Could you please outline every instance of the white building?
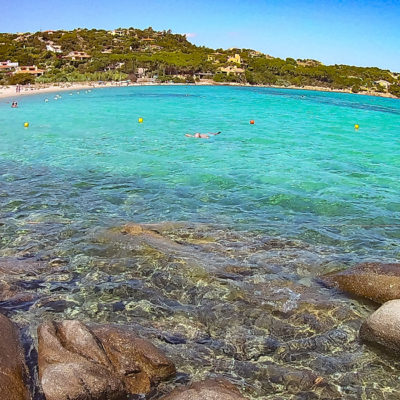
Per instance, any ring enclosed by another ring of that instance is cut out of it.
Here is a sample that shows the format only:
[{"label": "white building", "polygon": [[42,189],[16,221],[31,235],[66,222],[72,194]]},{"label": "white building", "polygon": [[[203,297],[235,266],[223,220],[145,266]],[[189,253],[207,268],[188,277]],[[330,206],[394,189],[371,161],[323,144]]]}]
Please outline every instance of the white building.
[{"label": "white building", "polygon": [[62,53],[62,50],[60,45],[47,44],[46,46],[46,50],[51,52],[58,53]]},{"label": "white building", "polygon": [[9,59],[8,61],[4,61],[0,62],[0,70],[10,70],[18,67],[18,62],[11,62]]}]

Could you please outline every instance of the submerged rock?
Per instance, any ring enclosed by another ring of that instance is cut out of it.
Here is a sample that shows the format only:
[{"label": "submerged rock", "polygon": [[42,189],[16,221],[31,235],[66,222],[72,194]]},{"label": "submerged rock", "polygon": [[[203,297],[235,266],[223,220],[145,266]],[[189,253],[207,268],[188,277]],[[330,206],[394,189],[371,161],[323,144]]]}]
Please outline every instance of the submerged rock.
[{"label": "submerged rock", "polygon": [[24,274],[22,275],[36,275],[41,272],[47,267],[47,263],[42,261],[38,261],[32,258],[24,258],[20,259],[11,257],[0,257],[0,277],[4,276]]},{"label": "submerged rock", "polygon": [[246,398],[242,396],[239,390],[235,386],[225,379],[209,379],[201,382],[196,382],[187,387],[174,389],[170,394],[161,398],[160,400],[246,400]]},{"label": "submerged rock", "polygon": [[39,326],[38,331],[39,347],[38,351],[40,380],[47,400],[107,400],[115,400],[125,398],[129,394],[137,394],[149,392],[153,384],[172,375],[175,371],[174,365],[154,346],[149,342],[139,337],[127,327],[113,326],[97,326],[89,327],[78,321],[64,321],[60,322],[46,322]]},{"label": "submerged rock", "polygon": [[389,300],[400,299],[400,263],[385,264],[375,263],[364,263],[355,266],[344,271],[325,276],[322,279],[328,286],[335,287],[341,290],[357,296],[362,296],[378,303],[384,303]]},{"label": "submerged rock", "polygon": [[27,371],[22,350],[17,331],[13,323],[4,316],[0,314],[0,378],[1,398],[9,400],[27,400],[31,398],[24,382]]},{"label": "submerged rock", "polygon": [[360,329],[360,338],[371,343],[380,345],[400,355],[400,300],[393,300],[384,304],[380,308],[367,318],[367,319],[362,325]]}]

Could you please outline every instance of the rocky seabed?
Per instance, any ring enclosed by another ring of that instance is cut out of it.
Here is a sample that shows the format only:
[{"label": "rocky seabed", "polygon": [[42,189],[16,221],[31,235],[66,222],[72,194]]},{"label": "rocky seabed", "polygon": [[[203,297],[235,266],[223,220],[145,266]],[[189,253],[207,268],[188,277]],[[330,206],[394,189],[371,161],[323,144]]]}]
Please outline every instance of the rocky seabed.
[{"label": "rocky seabed", "polygon": [[2,400],[78,400],[161,399],[165,400],[314,399],[400,399],[399,364],[400,342],[400,264],[364,262],[350,267],[345,259],[331,255],[328,248],[316,249],[301,242],[233,232],[210,226],[181,223],[159,224],[133,224],[92,232],[80,243],[75,243],[76,254],[55,245],[53,252],[33,251],[23,254],[3,254],[0,258],[0,383]]}]

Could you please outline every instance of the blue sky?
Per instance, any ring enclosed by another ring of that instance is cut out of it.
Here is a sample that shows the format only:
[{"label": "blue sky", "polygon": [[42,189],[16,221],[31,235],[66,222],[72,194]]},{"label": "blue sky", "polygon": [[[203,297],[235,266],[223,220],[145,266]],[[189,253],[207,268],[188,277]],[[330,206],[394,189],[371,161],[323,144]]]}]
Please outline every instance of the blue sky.
[{"label": "blue sky", "polygon": [[163,0],[66,0],[19,0],[15,2],[0,0],[0,31],[7,32],[34,31],[52,29],[71,29],[79,27],[112,29],[118,27],[131,27],[144,28],[151,26],[157,30],[170,29],[177,33],[190,33],[190,39],[194,44],[217,48],[241,47],[255,49],[277,57],[312,58],[319,60],[326,64],[346,64],[364,66],[376,66],[400,72],[400,0],[296,0],[254,0],[250,1],[240,0]]}]

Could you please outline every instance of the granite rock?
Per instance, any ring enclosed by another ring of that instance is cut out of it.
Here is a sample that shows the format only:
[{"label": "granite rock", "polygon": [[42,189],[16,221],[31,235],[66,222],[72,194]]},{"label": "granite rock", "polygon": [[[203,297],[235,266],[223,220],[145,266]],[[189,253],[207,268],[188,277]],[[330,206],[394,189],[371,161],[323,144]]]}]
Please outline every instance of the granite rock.
[{"label": "granite rock", "polygon": [[27,400],[32,399],[25,384],[27,374],[27,370],[23,354],[22,347],[20,343],[18,331],[12,322],[7,318],[0,313],[0,378],[1,398],[9,400]]}]

